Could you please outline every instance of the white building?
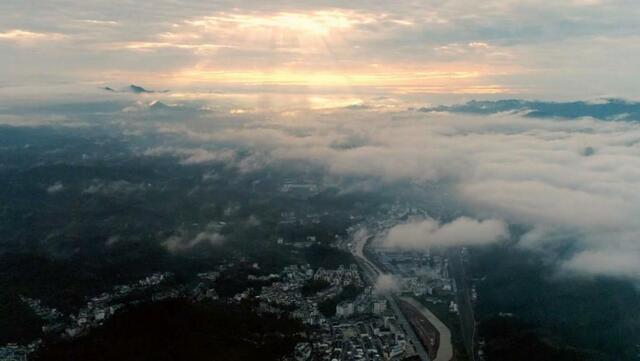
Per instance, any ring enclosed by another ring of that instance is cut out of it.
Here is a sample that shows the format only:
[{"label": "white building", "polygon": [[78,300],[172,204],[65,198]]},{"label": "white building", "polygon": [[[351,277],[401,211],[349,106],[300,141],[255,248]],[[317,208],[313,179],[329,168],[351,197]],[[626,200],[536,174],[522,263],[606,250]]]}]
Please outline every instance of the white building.
[{"label": "white building", "polygon": [[378,315],[383,313],[386,311],[387,303],[386,305],[386,300],[375,300],[373,304],[373,313]]},{"label": "white building", "polygon": [[354,306],[352,302],[346,301],[342,302],[336,306],[336,315],[339,317],[349,317],[353,315],[354,313]]}]

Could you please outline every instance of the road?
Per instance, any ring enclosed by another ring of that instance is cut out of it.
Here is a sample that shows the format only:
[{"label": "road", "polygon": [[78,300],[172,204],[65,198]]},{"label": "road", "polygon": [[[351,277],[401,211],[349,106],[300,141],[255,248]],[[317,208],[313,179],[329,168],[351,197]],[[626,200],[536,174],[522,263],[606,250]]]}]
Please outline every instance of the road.
[{"label": "road", "polygon": [[[385,296],[393,311],[406,333],[408,340],[410,340],[421,360],[426,361],[430,361],[430,357],[410,324],[398,306],[395,296],[389,294]],[[369,260],[364,254],[364,248],[368,238],[365,234],[355,239],[356,245],[354,249],[354,255],[362,261],[365,272],[365,276],[372,285],[376,282],[378,275],[383,274],[376,265]],[[449,361],[450,358],[445,360],[436,359],[439,361]],[[450,332],[449,334],[449,348],[450,346]]]},{"label": "road", "polygon": [[456,283],[456,302],[458,303],[463,341],[468,354],[471,361],[475,361],[475,332],[476,332],[474,311],[471,296],[471,292],[468,286],[468,280],[465,271],[460,249],[454,248],[449,253],[449,258],[450,270]]},{"label": "road", "polygon": [[363,262],[365,270],[365,277],[367,277],[372,285],[375,285],[376,280],[378,275],[382,273],[378,268],[378,267],[368,260],[364,254],[364,248],[368,239],[368,235],[363,234],[353,239],[356,241],[356,245],[354,249],[354,255],[360,259]]}]

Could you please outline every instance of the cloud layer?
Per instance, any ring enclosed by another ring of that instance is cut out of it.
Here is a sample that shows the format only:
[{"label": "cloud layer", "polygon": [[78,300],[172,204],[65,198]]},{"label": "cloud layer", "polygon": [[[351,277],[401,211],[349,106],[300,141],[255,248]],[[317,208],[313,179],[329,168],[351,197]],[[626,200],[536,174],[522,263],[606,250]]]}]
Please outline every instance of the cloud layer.
[{"label": "cloud layer", "polygon": [[217,246],[222,245],[225,241],[225,237],[219,233],[219,226],[214,223],[206,225],[205,229],[191,237],[188,233],[182,230],[178,232],[178,233],[167,238],[162,244],[169,252],[175,253],[186,252],[195,248],[196,247],[205,245],[212,246]]},{"label": "cloud layer", "polygon": [[389,231],[383,241],[384,246],[411,249],[421,249],[433,247],[443,247],[466,246],[483,245],[507,238],[509,234],[506,223],[500,220],[490,219],[481,221],[465,217],[460,217],[448,223],[443,224],[431,218],[416,220],[394,226]]},{"label": "cloud layer", "polygon": [[325,169],[328,175],[335,177],[354,177],[384,185],[407,181],[419,187],[439,186],[434,192],[447,203],[453,204],[470,217],[443,224],[428,219],[400,226],[389,234],[394,243],[417,247],[423,242],[440,245],[487,243],[507,236],[505,222],[531,228],[520,243],[522,247],[547,252],[551,241],[569,242],[573,245],[569,254],[555,255],[560,268],[585,273],[627,277],[637,274],[629,260],[640,261],[640,227],[637,220],[640,215],[640,126],[634,122],[585,118],[574,120],[535,119],[514,114],[501,114],[477,116],[441,113],[371,111],[365,110],[332,110],[271,114],[268,120],[257,114],[237,116],[234,124],[226,121],[162,126],[162,132],[188,138],[192,142],[218,146],[224,149],[251,149],[246,155],[228,160],[229,165],[248,171],[296,161],[310,162]]},{"label": "cloud layer", "polygon": [[[418,246],[419,233],[427,234],[433,244],[464,244],[485,243],[506,236],[505,224],[518,225],[527,232],[518,242],[518,246],[549,254],[560,270],[576,273],[640,278],[636,264],[640,264],[640,127],[638,122],[616,117],[600,120],[583,113],[577,119],[539,118],[509,111],[476,115],[443,111],[431,112],[400,110],[401,106],[388,106],[399,99],[391,97],[370,98],[359,106],[312,109],[290,108],[282,110],[220,105],[219,100],[206,97],[182,102],[179,106],[190,111],[160,114],[132,94],[118,94],[119,103],[100,104],[91,112],[94,103],[72,104],[9,108],[5,113],[12,124],[37,119],[55,123],[66,115],[60,122],[66,126],[77,124],[116,128],[127,136],[150,136],[144,147],[137,146],[134,151],[138,156],[149,157],[172,155],[185,166],[222,164],[246,174],[266,168],[310,164],[323,171],[328,180],[352,189],[385,192],[407,185],[422,190],[414,198],[419,202],[424,197],[426,212],[439,220],[442,207],[455,211],[454,221],[443,224],[427,219],[395,229],[392,235],[402,234],[414,248]],[[92,189],[96,192],[119,191],[133,185],[97,183]],[[160,99],[168,104],[176,102],[172,94],[151,94],[145,100]],[[190,246],[191,238],[175,244]],[[476,239],[468,238],[467,234],[482,236]]]}]

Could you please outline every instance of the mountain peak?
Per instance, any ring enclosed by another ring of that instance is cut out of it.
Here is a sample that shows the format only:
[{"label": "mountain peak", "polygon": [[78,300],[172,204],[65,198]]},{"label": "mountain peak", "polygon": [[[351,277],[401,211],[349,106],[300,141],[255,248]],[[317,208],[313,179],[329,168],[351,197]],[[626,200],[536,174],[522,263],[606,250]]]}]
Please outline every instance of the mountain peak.
[{"label": "mountain peak", "polygon": [[153,110],[157,110],[166,109],[170,108],[170,106],[158,100],[155,100],[149,104],[149,108]]},{"label": "mountain peak", "polygon": [[127,90],[137,94],[146,93],[154,93],[154,91],[151,91],[144,88],[143,87],[132,84],[128,86]]}]

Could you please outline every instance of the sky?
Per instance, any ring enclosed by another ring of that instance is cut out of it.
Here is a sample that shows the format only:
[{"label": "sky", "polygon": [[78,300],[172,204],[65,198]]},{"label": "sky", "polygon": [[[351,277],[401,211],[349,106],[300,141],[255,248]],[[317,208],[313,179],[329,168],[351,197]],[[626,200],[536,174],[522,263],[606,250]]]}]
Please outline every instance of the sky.
[{"label": "sky", "polygon": [[[460,210],[460,217],[447,221],[431,215],[396,225],[379,237],[386,244],[410,249],[432,246],[479,246],[515,238],[517,247],[541,253],[563,274],[603,275],[640,281],[640,111],[639,101],[640,5],[636,0],[528,0],[314,1],[242,0],[232,1],[158,0],[151,3],[125,0],[4,1],[0,1],[0,123],[13,126],[112,127],[125,136],[140,134],[170,135],[183,140],[174,144],[157,144],[136,151],[143,157],[171,155],[184,166],[221,162],[248,173],[278,164],[302,161],[321,167],[329,177],[359,179],[351,190],[375,192],[405,183],[427,187],[443,185],[438,191]],[[96,184],[92,192],[141,191],[120,182],[116,187]],[[221,242],[219,235],[207,231],[193,242]],[[52,194],[71,190],[54,180],[47,190]],[[156,92],[132,93],[131,83]],[[167,240],[167,248],[180,248],[174,240]],[[523,235],[512,232],[514,224],[524,229]],[[540,101],[493,101],[514,98]]]},{"label": "sky", "polygon": [[640,54],[640,4],[633,0],[499,0],[343,1],[181,0],[159,0],[145,3],[127,0],[62,0],[42,1],[4,0],[0,5],[0,87],[45,92],[56,86],[121,86],[133,83],[192,94],[199,92],[324,94],[391,94],[407,96],[429,94],[484,96],[494,94],[547,99],[557,98],[636,97],[636,79],[640,75],[636,60]]}]

